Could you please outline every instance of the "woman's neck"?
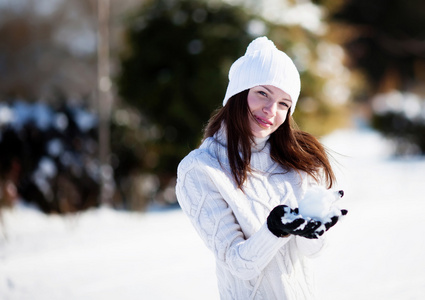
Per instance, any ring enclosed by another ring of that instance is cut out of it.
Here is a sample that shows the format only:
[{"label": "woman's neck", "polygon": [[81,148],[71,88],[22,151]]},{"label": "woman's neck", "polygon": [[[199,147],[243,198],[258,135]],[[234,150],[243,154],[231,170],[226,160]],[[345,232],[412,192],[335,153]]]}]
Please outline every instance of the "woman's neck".
[{"label": "woman's neck", "polygon": [[254,137],[254,140],[255,144],[253,146],[256,150],[261,151],[263,149],[264,149],[266,143],[269,138],[269,136],[265,136],[267,137]]}]

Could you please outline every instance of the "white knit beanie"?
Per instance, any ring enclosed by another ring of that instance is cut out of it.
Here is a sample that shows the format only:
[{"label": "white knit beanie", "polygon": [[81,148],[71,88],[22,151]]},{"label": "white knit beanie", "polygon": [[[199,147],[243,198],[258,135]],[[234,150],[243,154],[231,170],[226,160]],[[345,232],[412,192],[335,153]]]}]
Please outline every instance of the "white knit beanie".
[{"label": "white knit beanie", "polygon": [[291,59],[283,52],[277,49],[273,42],[266,37],[258,37],[248,45],[245,55],[236,60],[232,65],[229,72],[229,81],[223,104],[225,106],[229,98],[247,89],[260,85],[271,85],[279,88],[290,95],[292,102],[291,113],[293,113],[300,93],[301,84],[299,72]]}]

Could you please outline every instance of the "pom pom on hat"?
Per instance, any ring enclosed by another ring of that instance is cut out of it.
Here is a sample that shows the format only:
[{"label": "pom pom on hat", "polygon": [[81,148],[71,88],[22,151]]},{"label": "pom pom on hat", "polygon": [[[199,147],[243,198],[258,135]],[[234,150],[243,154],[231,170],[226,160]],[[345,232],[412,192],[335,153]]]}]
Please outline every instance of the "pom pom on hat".
[{"label": "pom pom on hat", "polygon": [[259,51],[264,50],[268,48],[271,50],[278,50],[274,43],[266,37],[263,36],[256,39],[249,44],[246,51],[245,55],[249,55],[254,53],[255,51]]},{"label": "pom pom on hat", "polygon": [[271,85],[279,88],[291,96],[292,103],[291,112],[293,114],[300,92],[301,85],[299,73],[293,61],[283,52],[277,49],[273,42],[266,37],[259,37],[250,43],[247,48],[245,55],[236,60],[232,65],[229,72],[229,81],[225,97],[223,101],[223,106],[225,106],[229,98],[247,89],[260,85]]}]

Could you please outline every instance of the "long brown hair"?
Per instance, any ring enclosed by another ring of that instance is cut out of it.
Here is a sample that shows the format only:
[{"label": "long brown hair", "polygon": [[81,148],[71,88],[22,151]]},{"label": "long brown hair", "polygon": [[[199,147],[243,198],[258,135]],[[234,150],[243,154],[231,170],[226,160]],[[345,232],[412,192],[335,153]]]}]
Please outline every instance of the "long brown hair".
[{"label": "long brown hair", "polygon": [[[271,158],[287,170],[292,169],[305,172],[312,176],[316,181],[320,181],[323,175],[327,183],[329,188],[334,184],[335,178],[326,150],[323,146],[315,137],[308,133],[295,128],[295,124],[288,110],[288,115],[284,123],[274,132],[270,136],[269,140]],[[251,171],[250,165],[251,153],[251,148],[254,138],[249,125],[250,112],[247,100],[249,89],[237,94],[230,98],[225,106],[217,110],[210,119],[204,131],[204,139],[214,136],[220,129],[223,123],[227,131],[227,149],[229,162],[232,174],[240,190]]]}]

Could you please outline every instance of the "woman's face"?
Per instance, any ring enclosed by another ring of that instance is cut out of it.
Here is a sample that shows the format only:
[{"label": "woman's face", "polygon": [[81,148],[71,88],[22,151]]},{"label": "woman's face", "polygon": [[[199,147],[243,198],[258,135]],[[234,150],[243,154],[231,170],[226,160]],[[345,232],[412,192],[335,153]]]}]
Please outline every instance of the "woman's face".
[{"label": "woman's face", "polygon": [[250,127],[254,136],[259,138],[268,136],[276,130],[279,126],[283,124],[286,119],[288,111],[292,104],[290,96],[279,88],[269,85],[260,85],[262,86],[257,86],[250,89],[248,95],[248,105],[252,115],[250,118]]}]

